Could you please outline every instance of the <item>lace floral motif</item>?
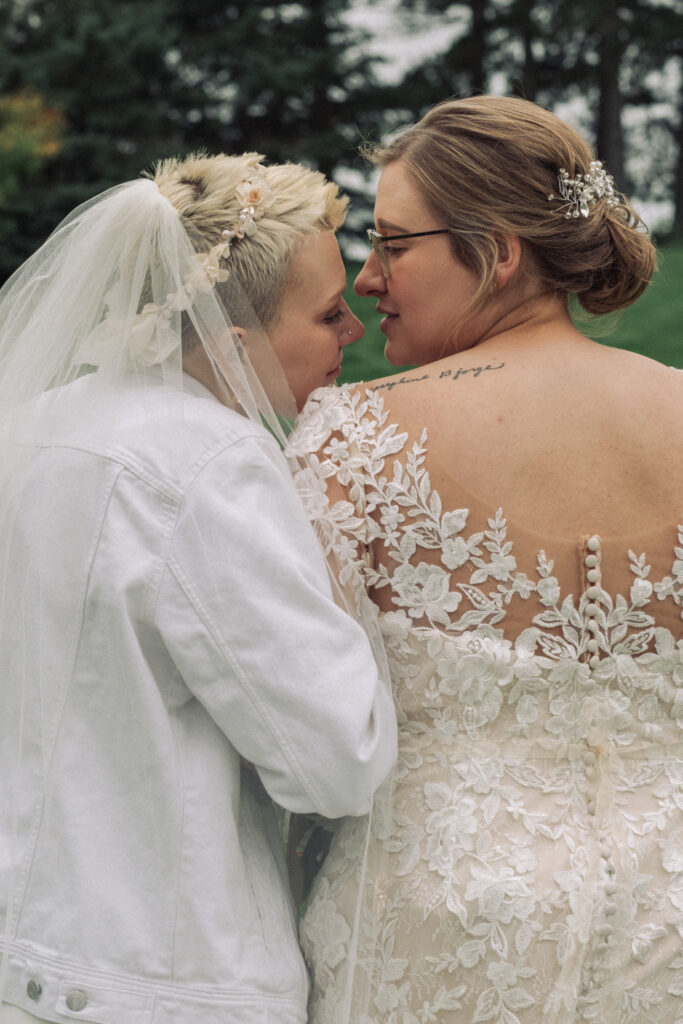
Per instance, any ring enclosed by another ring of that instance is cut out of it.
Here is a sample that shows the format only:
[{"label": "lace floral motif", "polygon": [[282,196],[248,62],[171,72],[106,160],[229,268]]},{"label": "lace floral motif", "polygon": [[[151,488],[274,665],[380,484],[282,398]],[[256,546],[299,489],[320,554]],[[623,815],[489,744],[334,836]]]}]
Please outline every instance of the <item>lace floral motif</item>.
[{"label": "lace floral motif", "polygon": [[[353,563],[369,589],[391,592],[391,610],[380,615],[400,720],[399,759],[394,778],[378,795],[368,850],[362,821],[342,823],[310,899],[301,937],[314,975],[312,1024],[481,1024],[567,1024],[585,1020],[605,1024],[683,1024],[683,640],[661,621],[671,624],[683,606],[683,527],[669,575],[655,582],[645,556],[628,552],[632,580],[627,594],[612,594],[602,585],[600,540],[589,542],[585,559],[586,587],[576,596],[564,594],[550,555],[539,551],[533,575],[519,569],[503,511],[491,515],[484,529],[468,532],[469,509],[444,509],[426,468],[428,437],[412,443],[389,420],[380,394],[341,388],[318,392],[305,410],[290,442],[294,454],[315,454],[299,483],[320,536],[342,566]],[[526,625],[511,639],[501,629],[512,609],[529,606]],[[345,499],[329,504],[327,486],[333,476],[345,487]],[[346,1010],[348,964],[355,970],[349,1014]],[[383,546],[379,565],[368,556],[373,544]],[[368,598],[358,587],[359,609]]]},{"label": "lace floral motif", "polygon": [[[379,539],[389,551],[392,567],[364,565],[363,576],[368,589],[390,588],[393,605],[416,625],[429,625],[455,633],[500,624],[513,598],[536,598],[544,610],[533,618],[533,626],[519,637],[518,647],[531,655],[536,651],[552,659],[585,660],[593,651],[592,641],[602,656],[635,656],[658,643],[652,601],[670,598],[683,609],[683,527],[678,528],[680,547],[676,547],[671,575],[653,585],[644,556],[628,552],[633,580],[628,598],[618,594],[614,600],[600,585],[584,592],[576,603],[571,596],[563,598],[552,560],[542,551],[538,554],[535,580],[518,569],[502,509],[488,520],[488,529],[467,534],[468,509],[444,510],[425,467],[427,435],[407,448],[407,434],[398,433],[396,425],[389,424],[381,396],[369,390],[364,397],[345,389],[319,391],[306,408],[290,447],[296,455],[319,450],[300,487],[310,515],[329,546],[340,528],[346,541],[345,556],[362,562],[366,549]],[[330,508],[326,495],[326,481],[333,476],[347,488],[350,501],[340,501]],[[454,582],[453,573],[467,567],[467,579]],[[431,559],[419,560],[418,551],[435,552]],[[589,605],[600,607],[590,616]]]}]

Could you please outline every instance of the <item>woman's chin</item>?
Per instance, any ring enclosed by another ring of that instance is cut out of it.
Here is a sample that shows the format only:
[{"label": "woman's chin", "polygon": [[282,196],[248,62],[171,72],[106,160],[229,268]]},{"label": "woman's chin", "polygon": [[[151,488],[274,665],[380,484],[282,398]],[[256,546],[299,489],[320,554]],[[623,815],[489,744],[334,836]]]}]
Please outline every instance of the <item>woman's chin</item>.
[{"label": "woman's chin", "polygon": [[387,340],[384,349],[384,357],[389,364],[396,367],[406,366],[407,360],[401,357],[400,353],[395,343],[393,343],[389,340]]}]

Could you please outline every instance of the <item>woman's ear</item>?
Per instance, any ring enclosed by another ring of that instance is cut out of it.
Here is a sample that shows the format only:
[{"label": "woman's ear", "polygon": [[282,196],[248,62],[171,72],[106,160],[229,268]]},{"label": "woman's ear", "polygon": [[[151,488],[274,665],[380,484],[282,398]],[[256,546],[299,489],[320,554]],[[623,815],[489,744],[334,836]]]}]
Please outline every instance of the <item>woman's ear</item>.
[{"label": "woman's ear", "polygon": [[497,239],[498,251],[498,258],[494,274],[494,279],[497,290],[502,290],[515,275],[520,266],[522,255],[522,244],[520,238],[515,235],[506,235]]}]

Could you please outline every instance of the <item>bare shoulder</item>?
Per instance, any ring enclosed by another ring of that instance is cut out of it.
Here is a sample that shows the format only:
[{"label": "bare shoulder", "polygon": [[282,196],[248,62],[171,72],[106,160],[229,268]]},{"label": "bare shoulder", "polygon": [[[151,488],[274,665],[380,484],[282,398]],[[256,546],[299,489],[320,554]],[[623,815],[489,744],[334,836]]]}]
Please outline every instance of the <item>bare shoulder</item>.
[{"label": "bare shoulder", "polygon": [[655,374],[670,375],[672,380],[683,377],[683,371],[667,365],[643,353],[615,347],[609,344],[609,337],[603,342],[594,343],[594,350],[603,354],[603,356],[615,362],[619,361],[626,367],[630,368],[639,373],[643,372]]},{"label": "bare shoulder", "polygon": [[[487,405],[498,388],[492,385],[496,378],[502,378],[507,371],[506,361],[500,358],[481,358],[474,349],[421,366],[403,369],[399,372],[354,385],[353,390],[362,398],[371,395],[380,402],[388,420],[418,437],[424,428],[435,438],[440,435],[446,440],[462,419],[468,417],[470,408],[482,404]],[[508,374],[506,385],[499,379],[500,387],[511,387],[514,378]]]},{"label": "bare shoulder", "polygon": [[456,382],[460,380],[475,380],[505,369],[506,363],[504,359],[492,354],[480,355],[473,349],[454,356],[452,355],[426,365],[403,371],[367,382],[363,386],[372,390],[390,392],[398,388],[401,392],[418,390],[418,385],[427,385],[441,381]]},{"label": "bare shoulder", "polygon": [[651,401],[657,406],[666,405],[667,399],[675,404],[677,410],[683,411],[681,400],[683,392],[683,371],[663,364],[643,354],[602,346],[602,366],[600,373],[606,382],[610,383],[615,396],[642,402]]},{"label": "bare shoulder", "polygon": [[406,370],[369,381],[361,382],[353,386],[354,390],[361,392],[371,391],[388,394],[397,389],[404,391],[408,386],[422,383],[430,379],[433,375],[432,367],[419,367]]}]

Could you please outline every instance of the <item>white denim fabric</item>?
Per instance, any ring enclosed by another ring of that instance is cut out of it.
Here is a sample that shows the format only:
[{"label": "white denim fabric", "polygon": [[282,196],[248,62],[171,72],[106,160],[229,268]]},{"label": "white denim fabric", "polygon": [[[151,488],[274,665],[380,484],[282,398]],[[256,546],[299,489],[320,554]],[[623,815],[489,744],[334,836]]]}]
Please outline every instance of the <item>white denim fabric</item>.
[{"label": "white denim fabric", "polygon": [[[308,990],[270,797],[291,811],[316,811],[329,817],[364,813],[396,755],[396,725],[391,695],[379,677],[364,632],[334,604],[323,558],[276,442],[263,429],[220,405],[200,384],[186,380],[181,391],[121,384],[96,397],[86,376],[56,398],[25,489],[7,585],[23,595],[0,637],[0,753],[8,757],[21,730],[21,765],[12,787],[14,814],[0,807],[0,889],[3,933],[9,948],[4,1000],[44,1021],[149,1024],[304,1024]],[[14,638],[30,627],[34,607],[42,638],[19,665]],[[8,879],[8,834],[18,835],[17,871]],[[22,691],[24,722],[20,725],[18,689]],[[6,779],[15,768],[0,765]]]},{"label": "white denim fabric", "polygon": [[2,1004],[0,1007],[0,1024],[34,1024],[40,1019],[33,1015],[8,1004]]}]

